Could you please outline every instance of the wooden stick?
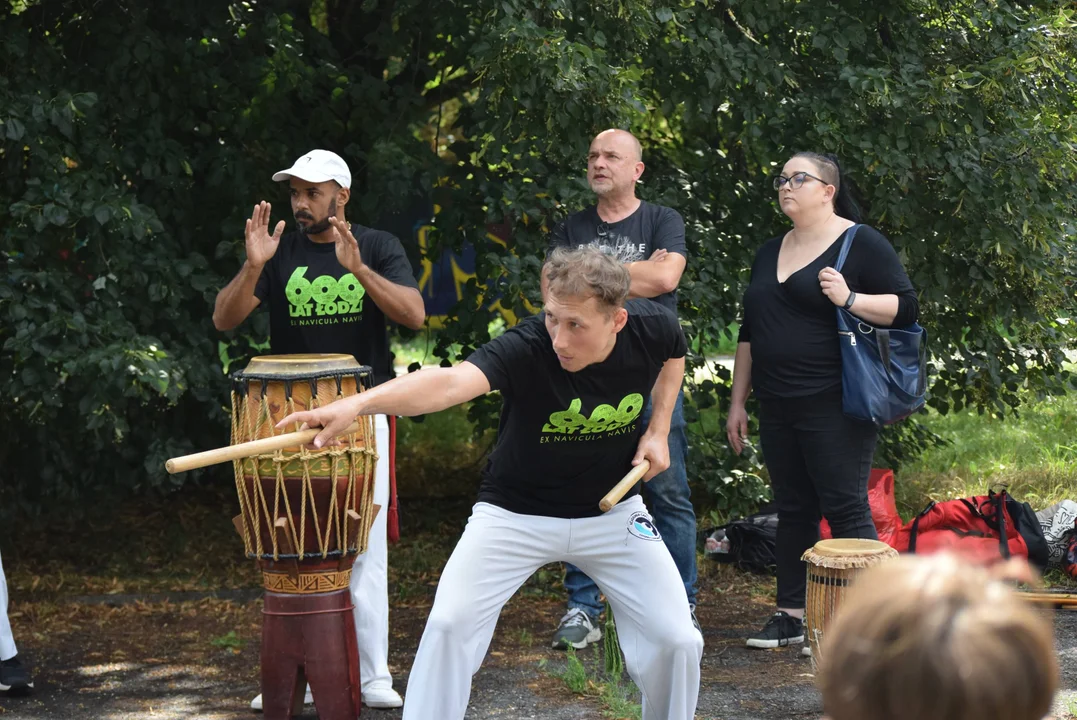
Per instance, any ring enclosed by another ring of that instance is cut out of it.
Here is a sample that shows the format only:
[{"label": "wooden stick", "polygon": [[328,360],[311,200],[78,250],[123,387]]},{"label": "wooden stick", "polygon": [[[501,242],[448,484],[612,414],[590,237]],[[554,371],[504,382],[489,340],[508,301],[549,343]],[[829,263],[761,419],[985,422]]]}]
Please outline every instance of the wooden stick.
[{"label": "wooden stick", "polygon": [[1068,609],[1077,610],[1077,594],[1068,593],[1050,592],[1019,591],[1017,595],[1028,602],[1040,605],[1052,606],[1062,609]]},{"label": "wooden stick", "polygon": [[607,512],[619,502],[623,498],[625,494],[631,490],[650,469],[650,462],[644,459],[640,464],[636,466],[625,475],[623,479],[616,484],[599,503],[600,508],[603,512]]},{"label": "wooden stick", "polygon": [[[312,428],[279,435],[170,459],[165,462],[166,471],[172,474],[276,451],[291,447],[310,444],[323,428]],[[354,422],[339,434],[345,435],[357,432],[360,427],[359,422]]]}]

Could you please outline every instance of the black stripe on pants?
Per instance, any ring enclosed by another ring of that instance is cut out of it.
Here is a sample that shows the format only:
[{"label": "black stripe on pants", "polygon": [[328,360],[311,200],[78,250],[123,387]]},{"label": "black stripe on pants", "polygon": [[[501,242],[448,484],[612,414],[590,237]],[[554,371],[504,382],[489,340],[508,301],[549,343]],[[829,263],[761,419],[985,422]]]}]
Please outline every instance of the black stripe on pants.
[{"label": "black stripe on pants", "polygon": [[776,544],[777,584],[777,604],[779,608],[799,609],[805,606],[806,569],[800,557],[819,540],[819,521],[826,516],[835,538],[857,538],[878,539],[867,497],[867,488],[877,436],[875,425],[847,418],[842,412],[841,389],[805,397],[760,399],[760,441],[779,516]]}]

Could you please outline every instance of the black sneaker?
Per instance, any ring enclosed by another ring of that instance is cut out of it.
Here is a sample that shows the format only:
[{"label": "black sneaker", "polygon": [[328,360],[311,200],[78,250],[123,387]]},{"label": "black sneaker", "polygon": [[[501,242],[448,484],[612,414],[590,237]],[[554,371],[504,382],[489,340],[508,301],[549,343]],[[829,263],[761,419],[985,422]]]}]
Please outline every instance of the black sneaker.
[{"label": "black sneaker", "polygon": [[7,692],[27,690],[33,688],[33,683],[28,669],[23,666],[17,655],[11,659],[0,661],[0,692]]},{"label": "black sneaker", "polygon": [[804,643],[803,623],[801,619],[793,617],[783,611],[777,611],[768,621],[762,630],[747,640],[747,647],[769,649],[787,646],[793,643]]}]

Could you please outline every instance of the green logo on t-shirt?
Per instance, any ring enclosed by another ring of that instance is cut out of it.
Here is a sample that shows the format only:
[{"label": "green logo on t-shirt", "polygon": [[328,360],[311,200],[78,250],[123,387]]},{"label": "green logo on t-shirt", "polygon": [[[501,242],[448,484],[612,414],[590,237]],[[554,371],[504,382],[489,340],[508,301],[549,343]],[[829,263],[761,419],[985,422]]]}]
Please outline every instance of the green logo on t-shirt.
[{"label": "green logo on t-shirt", "polygon": [[365,290],[352,273],[347,273],[338,279],[328,275],[322,275],[309,282],[304,276],[309,266],[298,266],[289,279],[285,291],[289,304],[290,317],[295,318],[309,318],[313,316],[337,316],[361,313]]},{"label": "green logo on t-shirt", "polygon": [[543,433],[551,433],[571,435],[592,435],[602,433],[612,433],[631,424],[639,417],[644,405],[644,397],[637,392],[624,397],[616,408],[607,404],[602,404],[595,407],[589,418],[580,413],[582,404],[579,398],[573,400],[567,410],[552,413],[547,424],[543,426]]}]

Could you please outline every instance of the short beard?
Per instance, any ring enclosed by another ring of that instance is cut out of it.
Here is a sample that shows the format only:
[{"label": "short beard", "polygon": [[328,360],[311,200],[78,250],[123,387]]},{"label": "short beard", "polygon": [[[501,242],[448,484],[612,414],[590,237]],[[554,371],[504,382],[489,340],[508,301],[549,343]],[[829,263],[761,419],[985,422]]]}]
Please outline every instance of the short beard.
[{"label": "short beard", "polygon": [[595,195],[602,196],[608,195],[613,193],[615,189],[612,185],[608,185],[604,187],[597,187],[593,181],[589,181],[589,186],[592,191]]},{"label": "short beard", "polygon": [[326,232],[331,228],[330,219],[336,216],[338,208],[336,195],[335,194],[329,205],[327,216],[321,221],[316,222],[305,228],[301,228],[302,232],[307,236],[321,234]]}]

